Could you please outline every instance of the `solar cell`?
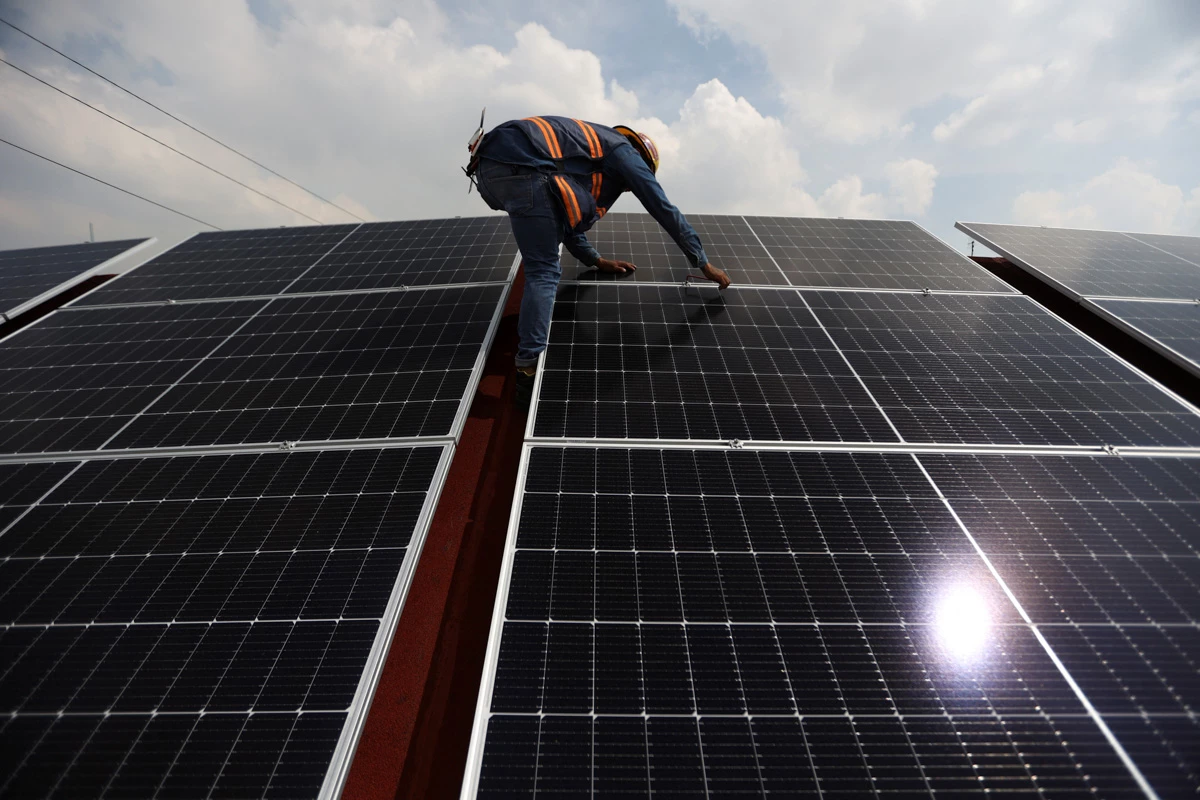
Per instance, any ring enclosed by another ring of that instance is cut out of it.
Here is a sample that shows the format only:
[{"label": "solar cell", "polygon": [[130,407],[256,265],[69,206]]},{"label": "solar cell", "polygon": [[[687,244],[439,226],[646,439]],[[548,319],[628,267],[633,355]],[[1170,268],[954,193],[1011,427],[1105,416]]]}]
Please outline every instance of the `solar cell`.
[{"label": "solar cell", "polygon": [[1075,298],[1101,296],[1179,299],[1200,298],[1200,266],[1128,235],[1116,232],[1030,227],[1011,225],[960,222],[955,225],[965,233],[1024,269],[1043,274]]},{"label": "solar cell", "polygon": [[802,294],[903,438],[908,442],[990,444],[1200,446],[1200,416],[1026,297],[806,291]]},{"label": "solar cell", "polygon": [[69,310],[58,312],[0,342],[0,453],[98,449],[144,408],[190,370],[265,304],[252,301]]},{"label": "solar cell", "polygon": [[1187,760],[1197,738],[1194,726],[1185,722],[1200,695],[1200,645],[1195,622],[1200,611],[1200,458],[921,454],[919,459],[1088,698],[1162,797],[1200,788],[1200,777]]},{"label": "solar cell", "polygon": [[[317,796],[340,743],[361,721],[361,704],[376,680],[374,668],[391,632],[438,487],[435,482],[448,457],[443,446],[406,448],[162,457],[0,467],[0,476],[13,469],[71,471],[64,481],[0,535],[5,576],[0,582],[0,649],[5,655],[0,684],[4,769],[0,773],[0,794],[17,797],[158,795]],[[3,503],[27,501],[28,490],[5,481]]]},{"label": "solar cell", "polygon": [[894,433],[796,292],[789,290],[733,288],[719,295],[714,288],[694,289],[629,285],[580,285],[563,287],[556,302],[547,353],[544,359],[534,430],[536,436],[683,439],[733,439],[828,441],[896,441]]},{"label": "solar cell", "polygon": [[505,286],[494,285],[276,299],[140,416],[111,443],[114,448],[182,446],[240,443],[456,435],[455,425],[505,292]]},{"label": "solar cell", "polygon": [[[648,282],[682,284],[686,275],[697,273],[678,246],[651,216],[639,213],[615,213],[606,215],[586,236],[603,257],[632,262],[639,268],[631,276],[601,273],[585,266],[564,250],[564,280]],[[707,256],[714,264],[727,272],[737,285],[787,285],[787,280],[742,217],[727,215],[692,215],[687,218],[699,235]]]},{"label": "solar cell", "polygon": [[4,315],[11,317],[28,307],[32,302],[100,265],[146,242],[146,238],[48,247],[0,251],[0,320]]},{"label": "solar cell", "polygon": [[1098,298],[1089,302],[1141,334],[1140,338],[1173,357],[1195,372],[1200,372],[1200,304],[1193,302],[1155,302]]},{"label": "solar cell", "polygon": [[564,448],[529,448],[506,573],[467,776],[466,795],[592,790],[742,792],[755,795],[804,789],[816,793],[1004,791],[1136,795],[1139,791],[1044,648],[1007,599],[911,454]]},{"label": "solar cell", "polygon": [[480,282],[505,282],[510,280],[518,251],[506,216],[365,223],[333,248],[326,257],[288,288],[288,293],[363,290],[423,285]]},{"label": "solar cell", "polygon": [[748,217],[747,221],[793,286],[825,288],[936,290],[1013,293],[1011,288],[913,223],[905,221],[773,217]]},{"label": "solar cell", "polygon": [[176,300],[271,295],[282,291],[357,227],[350,224],[212,232],[198,234],[77,301],[75,305],[121,304]]}]

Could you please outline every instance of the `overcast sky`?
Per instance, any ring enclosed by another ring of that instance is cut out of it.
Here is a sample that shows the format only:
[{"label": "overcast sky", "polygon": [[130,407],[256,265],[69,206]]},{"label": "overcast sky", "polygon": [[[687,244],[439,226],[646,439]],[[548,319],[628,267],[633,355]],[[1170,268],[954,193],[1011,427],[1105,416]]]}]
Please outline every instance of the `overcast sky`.
[{"label": "overcast sky", "polygon": [[[489,213],[459,171],[468,138],[485,104],[489,123],[535,114],[558,114],[641,128],[655,136],[664,159],[660,177],[669,196],[685,212],[914,218],[956,247],[965,242],[952,223],[973,220],[1200,234],[1200,2],[1196,0],[563,0],[400,0],[207,0],[203,3],[118,0],[0,0],[2,16],[210,133],[368,219],[400,219]],[[0,64],[0,136],[227,229],[302,224],[308,221],[224,180]],[[0,249],[84,240],[91,221],[100,239],[153,235],[170,244],[202,228],[0,144]],[[325,223],[349,218],[139,104],[7,28],[0,28],[3,57]],[[639,210],[631,196],[615,210]]]}]

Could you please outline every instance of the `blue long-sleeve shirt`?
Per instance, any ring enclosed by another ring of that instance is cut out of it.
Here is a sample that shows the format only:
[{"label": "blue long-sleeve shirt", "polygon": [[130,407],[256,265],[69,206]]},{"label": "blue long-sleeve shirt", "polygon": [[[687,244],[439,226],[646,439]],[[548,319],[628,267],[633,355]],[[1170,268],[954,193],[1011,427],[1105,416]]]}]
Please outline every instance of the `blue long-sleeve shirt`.
[{"label": "blue long-sleeve shirt", "polygon": [[[544,148],[531,138],[517,121],[500,125],[488,134],[481,146],[480,156],[497,161],[534,168],[547,172],[564,171],[586,187],[598,171],[601,177],[595,202],[601,217],[624,191],[631,191],[651,215],[676,243],[694,268],[699,269],[709,262],[698,235],[677,207],[672,204],[644,159],[622,135],[608,127],[591,123],[603,146],[603,156],[597,160],[567,149],[562,159],[548,158]],[[574,230],[563,239],[565,248],[581,262],[590,267],[599,261],[600,255],[581,230]],[[577,124],[572,119],[548,117],[542,118],[558,125]]]}]

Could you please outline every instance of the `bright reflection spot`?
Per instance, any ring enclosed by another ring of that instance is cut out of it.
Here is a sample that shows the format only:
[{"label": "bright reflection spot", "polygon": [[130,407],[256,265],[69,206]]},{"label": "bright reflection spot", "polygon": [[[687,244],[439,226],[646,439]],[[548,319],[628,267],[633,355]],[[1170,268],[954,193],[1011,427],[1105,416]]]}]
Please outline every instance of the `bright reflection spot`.
[{"label": "bright reflection spot", "polygon": [[971,661],[978,659],[983,653],[990,633],[991,623],[989,608],[984,596],[974,587],[968,584],[957,584],[947,588],[939,597],[935,617],[935,626],[937,637],[943,648],[956,660]]}]

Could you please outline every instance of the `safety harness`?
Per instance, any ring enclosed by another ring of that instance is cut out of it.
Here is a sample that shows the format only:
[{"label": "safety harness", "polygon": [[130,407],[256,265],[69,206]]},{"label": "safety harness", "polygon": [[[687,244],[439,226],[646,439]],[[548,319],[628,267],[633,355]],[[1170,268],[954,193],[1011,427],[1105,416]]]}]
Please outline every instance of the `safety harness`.
[{"label": "safety harness", "polygon": [[[531,117],[504,123],[520,128],[543,158],[556,166],[550,177],[550,183],[563,207],[569,227],[574,231],[587,231],[608,209],[597,205],[605,182],[601,167],[605,151],[601,138],[591,124],[577,119]],[[565,171],[565,163],[569,158],[577,164],[583,159],[591,160],[592,168],[585,182],[583,176]],[[466,171],[472,177],[478,166],[480,146],[472,150],[472,157]]]}]

